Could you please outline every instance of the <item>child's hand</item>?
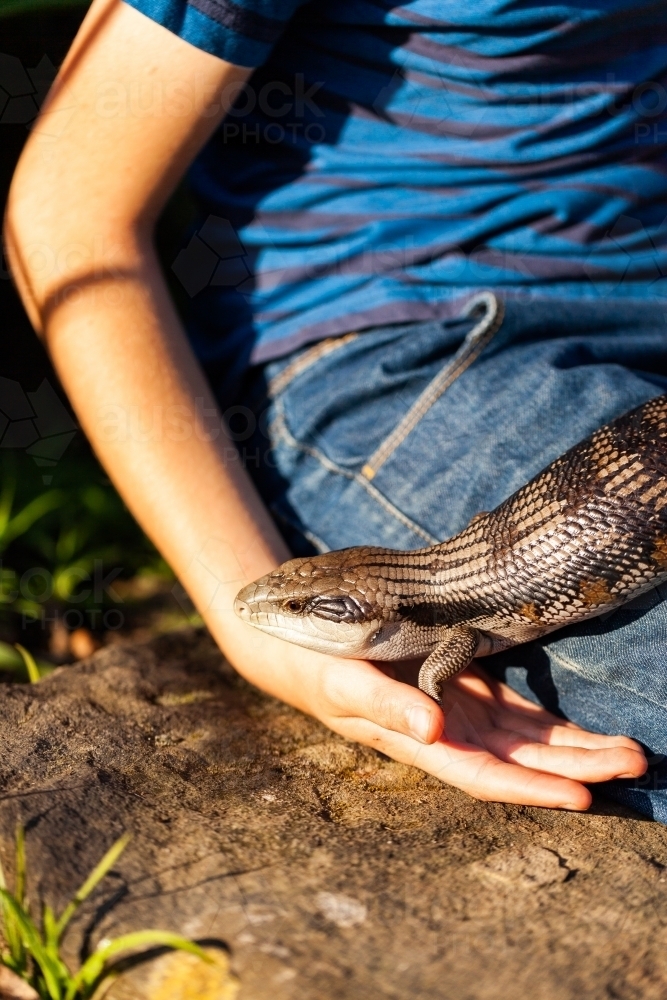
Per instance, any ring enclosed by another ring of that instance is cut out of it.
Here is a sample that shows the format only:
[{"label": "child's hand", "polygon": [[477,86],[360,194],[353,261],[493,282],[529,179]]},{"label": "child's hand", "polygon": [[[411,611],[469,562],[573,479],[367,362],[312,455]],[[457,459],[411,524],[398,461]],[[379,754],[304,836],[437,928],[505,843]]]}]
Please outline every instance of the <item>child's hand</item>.
[{"label": "child's hand", "polygon": [[275,695],[314,716],[343,736],[376,748],[392,758],[419,768],[479,799],[580,810],[591,805],[591,792],[582,784],[643,775],[648,765],[640,745],[627,737],[597,735],[549,714],[488,675],[476,664],[444,686],[444,733],[442,709],[412,684],[393,679],[382,671],[395,665],[384,665],[382,670],[367,661],[335,659],[288,643],[254,632],[248,647],[254,661],[261,647],[259,671],[241,671]]}]

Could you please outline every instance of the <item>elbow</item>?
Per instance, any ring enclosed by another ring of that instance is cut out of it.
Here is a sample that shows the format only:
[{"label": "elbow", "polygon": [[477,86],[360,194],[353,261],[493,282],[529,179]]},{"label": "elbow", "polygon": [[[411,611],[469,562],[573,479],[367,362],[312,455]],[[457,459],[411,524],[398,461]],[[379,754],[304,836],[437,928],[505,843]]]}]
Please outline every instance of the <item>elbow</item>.
[{"label": "elbow", "polygon": [[53,198],[49,196],[48,186],[44,182],[44,178],[40,176],[35,163],[29,162],[35,158],[26,155],[25,150],[18,162],[13,175],[6,204],[3,225],[3,242],[12,256],[19,254],[23,258],[27,246],[45,238],[44,227],[39,222],[45,218],[44,209]]},{"label": "elbow", "polygon": [[30,265],[30,215],[22,210],[21,199],[17,195],[16,173],[11,186],[5,210],[2,228],[2,236],[3,246],[10,276],[17,290],[34,329],[40,336],[43,330]]},{"label": "elbow", "polygon": [[108,283],[136,271],[150,238],[140,228],[117,221],[94,193],[83,184],[76,199],[71,184],[58,185],[57,180],[41,174],[33,165],[25,167],[20,161],[12,182],[4,218],[3,237],[11,275],[35,330],[40,336],[47,327],[54,310],[87,287]]},{"label": "elbow", "polygon": [[14,172],[6,205],[3,223],[3,241],[11,276],[33,325],[39,334],[43,330],[42,310],[62,272],[62,241],[58,233],[58,216],[67,215],[68,206],[58,200],[47,173],[41,175],[33,157],[24,152]]}]

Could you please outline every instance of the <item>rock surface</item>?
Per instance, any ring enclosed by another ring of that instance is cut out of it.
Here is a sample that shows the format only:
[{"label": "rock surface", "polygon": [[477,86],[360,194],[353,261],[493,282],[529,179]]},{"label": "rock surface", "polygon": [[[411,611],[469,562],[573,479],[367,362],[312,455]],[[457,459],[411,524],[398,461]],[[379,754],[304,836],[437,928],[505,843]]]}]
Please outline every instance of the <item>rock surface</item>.
[{"label": "rock surface", "polygon": [[336,737],[314,721],[253,690],[226,666],[207,637],[193,631],[167,636],[146,645],[112,646],[34,686],[5,686],[0,692],[0,853],[11,878],[13,833],[18,820],[26,826],[30,898],[62,907],[116,837],[130,829],[135,837],[115,868],[76,917],[66,938],[66,959],[73,965],[102,938],[149,926],[174,930],[223,948],[208,984],[173,955],[133,966],[113,984],[108,1000],[202,997],[211,1000],[444,1000],[579,1000],[662,1000],[667,993],[667,830],[601,800],[588,815],[578,815],[476,802],[424,775]]}]

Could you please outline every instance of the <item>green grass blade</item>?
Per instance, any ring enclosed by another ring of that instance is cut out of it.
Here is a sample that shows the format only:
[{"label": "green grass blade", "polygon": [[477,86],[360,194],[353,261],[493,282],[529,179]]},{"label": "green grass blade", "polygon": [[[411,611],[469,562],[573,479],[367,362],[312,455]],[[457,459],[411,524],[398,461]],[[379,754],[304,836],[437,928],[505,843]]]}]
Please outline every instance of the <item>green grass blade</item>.
[{"label": "green grass blade", "polygon": [[25,834],[23,826],[19,823],[16,828],[15,839],[15,853],[16,879],[14,897],[21,906],[24,907],[25,901],[26,867],[25,842]]},{"label": "green grass blade", "polygon": [[[21,939],[19,928],[12,912],[5,904],[4,898],[0,897],[0,908],[2,908],[4,937],[10,953],[3,953],[2,962],[19,974],[26,968],[26,958]],[[0,862],[0,889],[7,891],[7,885],[2,865]]]},{"label": "green grass blade", "polygon": [[11,953],[12,952],[3,950],[0,954],[0,964],[8,968],[17,975],[21,976],[21,970],[17,968]]},{"label": "green grass blade", "polygon": [[15,458],[11,452],[5,457],[3,464],[3,481],[2,490],[0,494],[0,542],[2,539],[10,518],[15,492],[17,482]]},{"label": "green grass blade", "polygon": [[25,649],[22,645],[17,643],[15,647],[21,655],[24,661],[30,682],[33,683],[37,683],[40,679],[40,672],[34,659],[27,649]]},{"label": "green grass blade", "polygon": [[0,18],[28,13],[42,9],[55,8],[66,8],[76,6],[85,6],[88,0],[0,0]]},{"label": "green grass blade", "polygon": [[131,834],[127,833],[119,838],[107,852],[77,892],[63,912],[56,925],[58,940],[67,925],[78,908],[110,870],[127,846],[131,838]]},{"label": "green grass blade", "polygon": [[106,944],[89,957],[71,982],[65,996],[65,1000],[75,1000],[78,992],[84,990],[87,994],[103,975],[105,967],[109,961],[120,953],[148,946],[159,945],[188,952],[197,956],[207,963],[212,965],[212,959],[201,947],[181,936],[170,932],[152,929],[125,934]]},{"label": "green grass blade", "polygon": [[4,642],[0,641],[0,669],[5,670],[18,670],[23,671],[25,665],[23,659],[14,647]]},{"label": "green grass blade", "polygon": [[30,917],[11,894],[5,889],[0,889],[0,894],[5,910],[9,910],[12,914],[20,933],[23,945],[40,968],[50,1000],[62,1000],[63,992],[62,971],[62,964],[53,960],[44,947],[40,934]]},{"label": "green grass blade", "polygon": [[[25,659],[15,648],[7,643],[0,641],[0,671],[11,671],[28,680],[28,676]],[[54,664],[42,659],[35,660],[41,678],[50,674],[55,668]],[[17,606],[15,602],[14,606],[15,610]]]},{"label": "green grass blade", "polygon": [[43,908],[43,913],[42,924],[44,941],[47,952],[54,958],[59,959],[58,948],[58,943],[57,922],[52,908],[46,903]]},{"label": "green grass blade", "polygon": [[65,493],[61,490],[54,489],[46,492],[36,497],[31,501],[19,512],[10,519],[6,525],[1,539],[1,543],[4,548],[12,541],[27,531],[41,517],[64,504],[67,498]]},{"label": "green grass blade", "polygon": [[20,975],[26,969],[26,959],[25,950],[22,943],[20,930],[9,908],[5,905],[4,900],[0,900],[0,904],[3,912],[3,934],[9,949],[8,954],[3,954],[2,961],[15,972]]}]

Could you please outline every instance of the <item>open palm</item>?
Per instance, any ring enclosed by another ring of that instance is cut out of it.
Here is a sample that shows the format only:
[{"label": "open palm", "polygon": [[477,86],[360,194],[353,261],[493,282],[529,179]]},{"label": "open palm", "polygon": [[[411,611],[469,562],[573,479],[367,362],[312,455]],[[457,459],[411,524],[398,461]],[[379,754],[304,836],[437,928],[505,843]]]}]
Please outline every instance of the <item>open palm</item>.
[{"label": "open palm", "polygon": [[383,663],[329,656],[270,636],[231,616],[226,623],[228,638],[234,627],[238,638],[231,661],[253,684],[313,716],[344,737],[375,748],[398,761],[412,765],[480,799],[584,811],[593,801],[586,784],[643,775],[648,765],[640,744],[623,735],[598,735],[555,716],[521,696],[486,673],[477,661],[443,686],[442,708],[416,686],[420,663]]},{"label": "open palm", "polygon": [[[641,776],[648,766],[640,745],[628,737],[595,734],[561,719],[521,697],[508,686],[490,677],[477,663],[443,686],[444,732],[436,735],[443,722],[440,715],[432,742],[422,743],[398,731],[399,703],[415,696],[414,687],[386,675],[374,666],[357,661],[346,661],[347,691],[339,703],[336,693],[344,679],[339,675],[333,690],[329,686],[330,712],[316,713],[332,728],[350,738],[369,744],[401,762],[411,764],[480,799],[581,810],[591,805],[591,792],[582,784]],[[367,702],[363,715],[349,715],[355,678],[360,699]]]}]

